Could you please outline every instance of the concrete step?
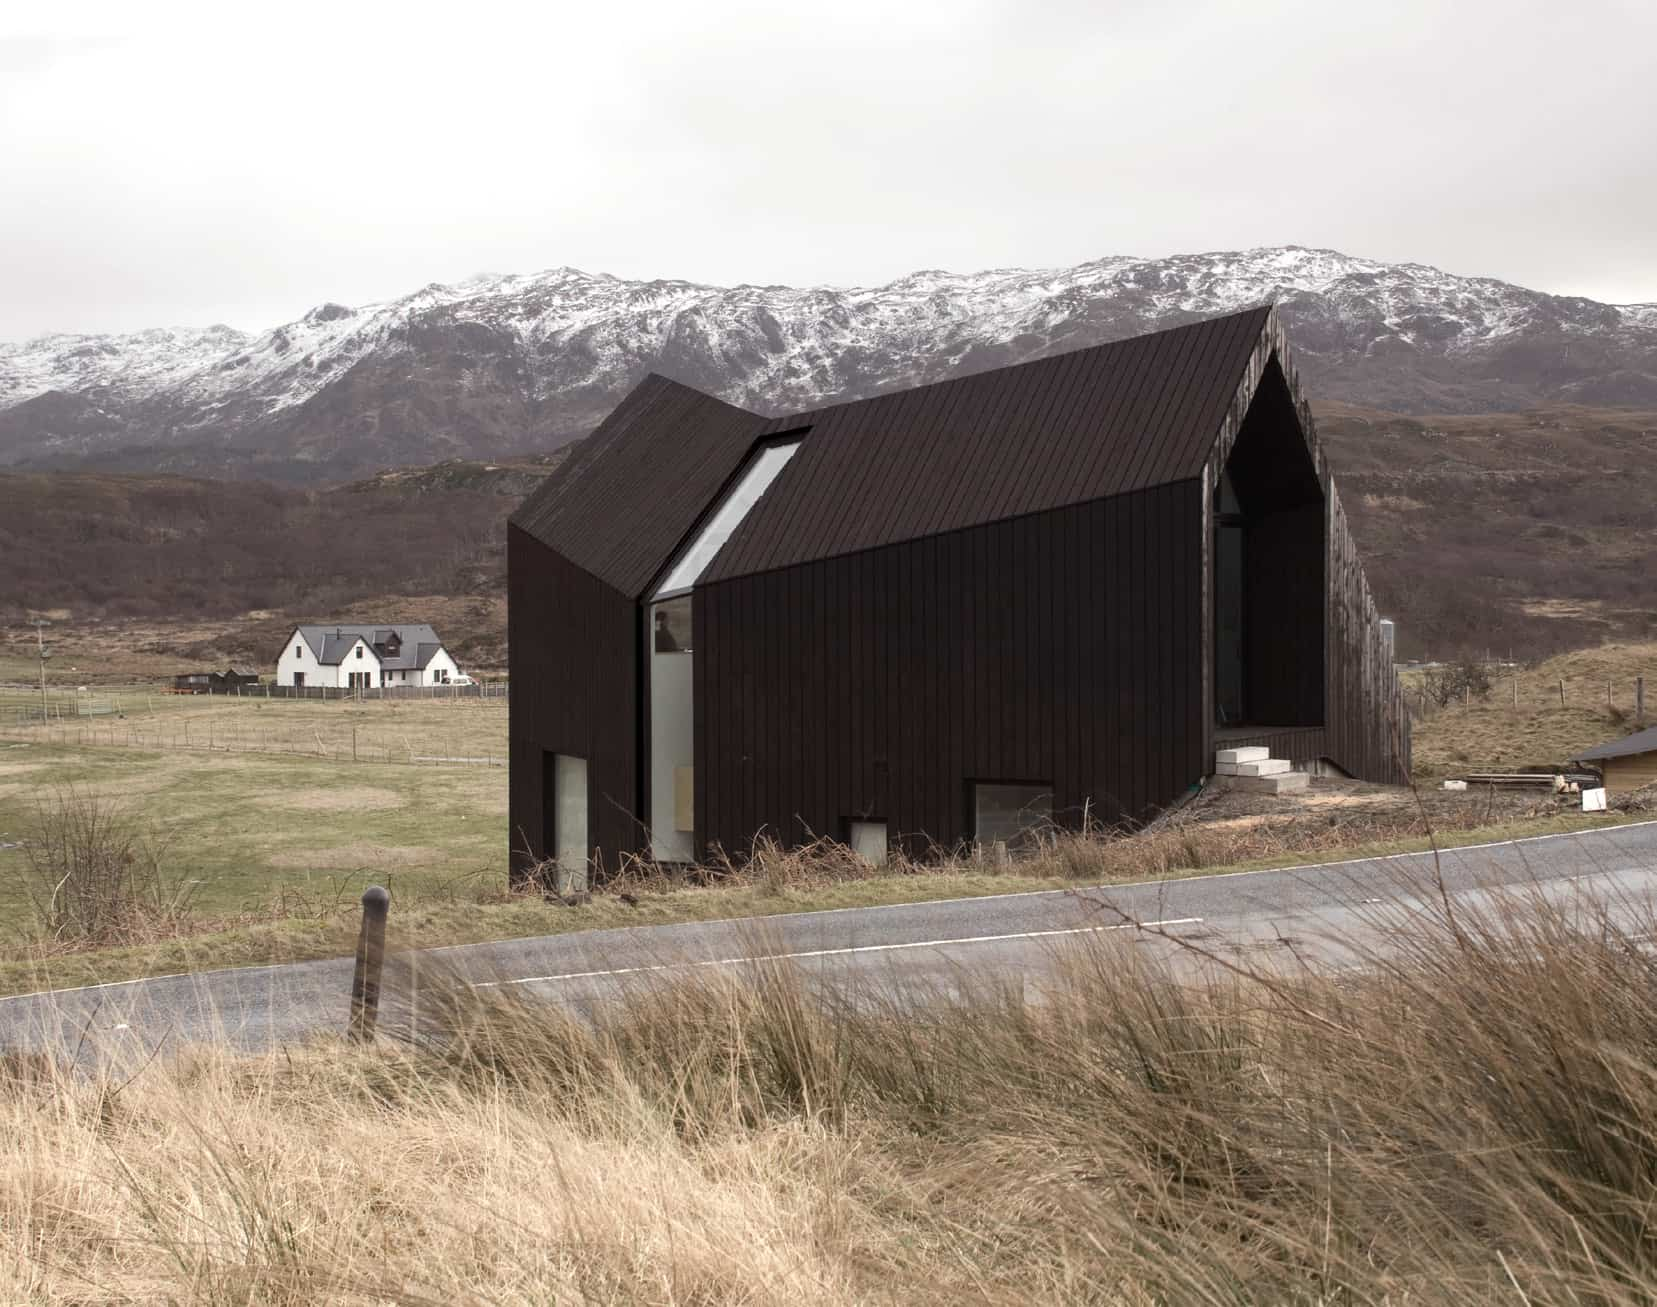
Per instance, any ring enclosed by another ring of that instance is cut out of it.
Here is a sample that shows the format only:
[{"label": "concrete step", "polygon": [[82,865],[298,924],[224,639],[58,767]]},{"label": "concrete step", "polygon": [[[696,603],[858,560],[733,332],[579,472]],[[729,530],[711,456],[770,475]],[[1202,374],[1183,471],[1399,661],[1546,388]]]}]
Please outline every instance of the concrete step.
[{"label": "concrete step", "polygon": [[1214,779],[1215,786],[1219,788],[1274,795],[1302,791],[1309,787],[1310,773],[1289,771],[1270,775],[1255,776],[1217,775]]},{"label": "concrete step", "polygon": [[1263,760],[1234,763],[1221,762],[1216,764],[1216,773],[1221,775],[1244,776],[1267,776],[1281,774],[1292,770],[1292,764],[1289,760],[1268,758]]},{"label": "concrete step", "polygon": [[1264,761],[1270,758],[1269,748],[1258,746],[1251,746],[1219,750],[1216,755],[1216,764],[1237,764]]}]

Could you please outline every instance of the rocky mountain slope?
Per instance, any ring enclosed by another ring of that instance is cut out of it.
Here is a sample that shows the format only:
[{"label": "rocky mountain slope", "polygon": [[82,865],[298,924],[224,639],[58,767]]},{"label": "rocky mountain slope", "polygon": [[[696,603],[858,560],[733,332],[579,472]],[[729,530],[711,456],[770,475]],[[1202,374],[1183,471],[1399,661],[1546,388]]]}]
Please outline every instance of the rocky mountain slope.
[{"label": "rocky mountain slope", "polygon": [[528,276],[487,276],[360,308],[325,303],[294,322],[254,336],[227,327],[108,336],[52,336],[0,347],[0,465],[175,471],[297,480],[349,478],[380,467],[541,453],[588,430],[646,371],[655,370],[759,411],[788,411],[1036,357],[1267,301],[1279,302],[1317,396],[1402,413],[1510,411],[1550,403],[1657,407],[1657,305],[1612,306],[1409,264],[1389,264],[1293,246],[1154,259],[1108,258],[1064,270],[924,271],[875,288],[717,287],[678,281],[637,282],[565,268]]}]

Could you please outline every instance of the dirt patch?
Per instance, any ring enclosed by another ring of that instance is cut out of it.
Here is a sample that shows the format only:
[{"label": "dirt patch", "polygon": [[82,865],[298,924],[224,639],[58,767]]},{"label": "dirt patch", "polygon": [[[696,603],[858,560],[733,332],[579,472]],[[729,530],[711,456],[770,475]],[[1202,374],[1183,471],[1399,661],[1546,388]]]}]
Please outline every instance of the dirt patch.
[{"label": "dirt patch", "polygon": [[38,763],[0,763],[0,776],[14,776],[43,769],[46,764]]},{"label": "dirt patch", "polygon": [[444,861],[448,856],[440,850],[423,846],[406,846],[384,845],[363,842],[331,847],[283,852],[266,859],[272,867],[284,869],[313,869],[335,871],[346,868],[403,868],[430,865]]},{"label": "dirt patch", "polygon": [[344,786],[338,788],[279,791],[259,796],[259,802],[270,806],[307,811],[331,812],[399,808],[405,805],[405,798],[398,792],[381,788]]}]

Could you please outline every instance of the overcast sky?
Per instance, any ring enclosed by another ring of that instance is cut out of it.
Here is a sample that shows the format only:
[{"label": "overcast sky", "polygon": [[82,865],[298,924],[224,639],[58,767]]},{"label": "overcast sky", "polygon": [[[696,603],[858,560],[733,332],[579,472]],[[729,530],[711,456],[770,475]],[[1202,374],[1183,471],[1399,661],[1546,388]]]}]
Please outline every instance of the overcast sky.
[{"label": "overcast sky", "polygon": [[1317,245],[1619,302],[1657,301],[1657,4],[1639,0],[1556,3],[1106,2],[675,0],[669,3],[370,5],[62,5],[16,0],[0,9],[0,338],[169,325],[274,326],[329,298],[355,304],[486,271],[530,271],[563,264],[620,275],[739,282],[872,284],[927,267],[1062,266],[1110,254],[1152,255],[1286,243]]}]

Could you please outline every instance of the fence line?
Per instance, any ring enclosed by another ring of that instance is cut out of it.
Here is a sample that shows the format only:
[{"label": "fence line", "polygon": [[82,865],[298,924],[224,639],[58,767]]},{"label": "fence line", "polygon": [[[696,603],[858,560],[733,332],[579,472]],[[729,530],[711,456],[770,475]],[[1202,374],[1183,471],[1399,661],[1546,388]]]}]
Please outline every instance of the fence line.
[{"label": "fence line", "polygon": [[[496,742],[491,735],[462,744],[455,732],[430,720],[404,725],[390,714],[379,720],[350,720],[359,714],[326,712],[296,713],[254,711],[265,703],[265,695],[244,695],[239,706],[211,696],[170,696],[144,687],[96,700],[72,690],[53,690],[44,708],[38,701],[0,705],[0,739],[49,745],[309,757],[336,761],[383,764],[504,766],[507,760],[488,751]],[[464,694],[393,694],[385,697],[412,703],[499,704],[508,699],[503,685],[484,695],[475,691],[484,687],[456,687]],[[369,702],[382,698],[376,693],[334,692],[325,697],[332,702]],[[321,694],[292,697],[294,702],[322,701]],[[291,697],[275,693],[272,701]]]},{"label": "fence line", "polygon": [[325,736],[314,728],[265,728],[208,720],[193,726],[190,722],[164,723],[51,724],[17,727],[0,726],[0,740],[60,746],[126,748],[156,752],[195,752],[319,758],[337,762],[366,764],[506,766],[506,757],[457,755],[428,740],[391,745],[361,739],[356,731]]},{"label": "fence line", "polygon": [[1620,682],[1613,678],[1525,678],[1517,673],[1490,675],[1486,689],[1477,692],[1469,685],[1463,684],[1441,702],[1422,684],[1406,690],[1406,704],[1412,719],[1421,720],[1455,708],[1466,708],[1474,702],[1508,707],[1514,713],[1569,707],[1603,708],[1609,712],[1621,712],[1627,720],[1639,727],[1648,724],[1647,675],[1638,675]]}]

